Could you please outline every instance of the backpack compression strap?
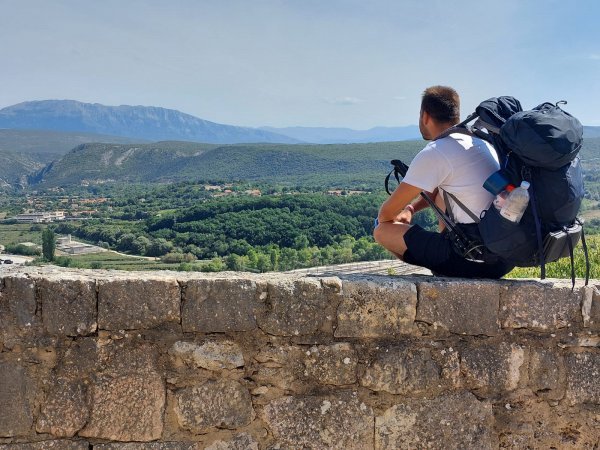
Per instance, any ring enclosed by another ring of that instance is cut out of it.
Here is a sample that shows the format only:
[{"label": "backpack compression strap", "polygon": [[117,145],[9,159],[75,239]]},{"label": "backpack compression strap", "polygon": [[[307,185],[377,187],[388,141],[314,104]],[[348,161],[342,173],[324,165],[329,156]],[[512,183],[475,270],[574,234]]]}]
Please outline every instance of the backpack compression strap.
[{"label": "backpack compression strap", "polygon": [[[444,201],[447,207],[450,205],[448,197],[450,197],[475,223],[479,223],[480,219],[461,202],[456,196],[449,192],[440,188],[443,193]],[[455,220],[451,211],[451,207],[447,209],[447,214],[451,216]]]},{"label": "backpack compression strap", "polygon": [[583,227],[583,222],[580,218],[576,218],[576,222],[582,227],[581,230],[581,237],[582,245],[584,253],[586,268],[585,282],[585,286],[587,286],[589,281],[590,265],[587,245],[585,239],[585,235]]}]

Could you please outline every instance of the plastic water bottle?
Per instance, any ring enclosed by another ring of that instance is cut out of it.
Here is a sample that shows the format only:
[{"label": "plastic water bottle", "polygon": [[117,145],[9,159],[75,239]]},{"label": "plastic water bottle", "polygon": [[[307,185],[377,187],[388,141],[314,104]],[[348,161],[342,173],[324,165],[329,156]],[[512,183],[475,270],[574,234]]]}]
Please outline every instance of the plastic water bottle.
[{"label": "plastic water bottle", "polygon": [[512,184],[508,184],[504,190],[498,194],[497,195],[493,201],[493,204],[499,212],[502,208],[508,196],[515,188]]},{"label": "plastic water bottle", "polygon": [[530,187],[530,183],[526,181],[522,181],[520,186],[511,192],[506,199],[500,211],[500,214],[507,219],[513,222],[518,223],[521,219],[529,203],[529,197],[528,188]]}]

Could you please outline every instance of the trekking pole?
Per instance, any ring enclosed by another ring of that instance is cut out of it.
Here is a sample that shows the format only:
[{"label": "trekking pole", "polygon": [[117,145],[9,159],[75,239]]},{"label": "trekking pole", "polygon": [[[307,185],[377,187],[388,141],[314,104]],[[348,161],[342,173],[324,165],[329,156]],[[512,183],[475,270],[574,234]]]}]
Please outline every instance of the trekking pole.
[{"label": "trekking pole", "polygon": [[[468,237],[456,225],[435,203],[426,192],[421,191],[420,195],[429,205],[434,211],[438,217],[445,225],[450,238],[456,245],[461,253],[465,256],[471,257],[475,259],[484,256],[479,245],[474,245]],[[399,176],[404,177],[408,170],[408,165],[399,160],[392,160],[391,163],[395,168],[386,176],[385,183],[386,192],[391,195],[389,188],[389,178],[393,173],[399,184],[400,182]]]}]

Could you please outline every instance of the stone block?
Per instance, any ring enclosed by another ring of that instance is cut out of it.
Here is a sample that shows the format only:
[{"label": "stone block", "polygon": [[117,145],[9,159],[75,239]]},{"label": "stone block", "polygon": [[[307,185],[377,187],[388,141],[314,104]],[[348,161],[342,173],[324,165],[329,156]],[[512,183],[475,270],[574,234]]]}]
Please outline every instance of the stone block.
[{"label": "stone block", "polygon": [[283,279],[268,282],[265,300],[265,308],[257,318],[258,326],[266,333],[277,336],[290,336],[311,335],[320,331],[332,323],[333,310],[329,315],[330,305],[330,295],[322,286],[319,280],[307,279]]},{"label": "stone block", "polygon": [[98,328],[104,330],[114,330],[149,329],[170,322],[180,323],[180,305],[181,297],[179,285],[175,279],[152,279],[148,277],[137,279],[124,277],[120,278],[115,277],[107,280],[99,280],[98,285]]},{"label": "stone block", "polygon": [[0,341],[10,341],[18,336],[31,331],[35,326],[39,324],[39,320],[36,316],[36,309],[35,284],[30,278],[15,276],[6,276],[0,280]]},{"label": "stone block", "polygon": [[163,429],[163,414],[165,406],[165,384],[156,364],[156,350],[148,344],[130,339],[124,339],[120,341],[104,343],[99,349],[92,373],[88,375],[92,380],[90,388],[90,409],[89,418],[85,426],[78,434],[84,437],[117,441],[133,441],[144,442],[160,439]]},{"label": "stone block", "polygon": [[42,305],[42,318],[44,326],[48,333],[56,335],[79,336],[92,334],[97,328],[97,309],[96,286],[94,281],[82,279],[70,279],[63,277],[59,279],[41,279],[36,282]]},{"label": "stone block", "polygon": [[204,279],[186,281],[183,291],[182,322],[184,332],[202,332],[206,333],[219,332],[250,331],[257,328],[256,317],[263,305],[255,282],[247,279]]},{"label": "stone block", "polygon": [[530,353],[529,370],[529,387],[538,395],[543,398],[550,400],[558,400],[563,398],[565,390],[564,388],[565,374],[563,359],[558,353],[548,349],[538,348],[540,349],[531,349]]},{"label": "stone block", "polygon": [[89,412],[87,402],[87,396],[88,392],[87,385],[80,379],[62,376],[58,376],[53,382],[48,395],[42,405],[40,414],[36,426],[37,433],[47,433],[57,437],[73,437],[87,423],[89,416]]},{"label": "stone block", "polygon": [[373,448],[373,411],[358,399],[356,393],[344,392],[339,394],[324,396],[284,397],[271,402],[263,409],[263,419],[279,444],[286,448],[301,448],[359,450]]},{"label": "stone block", "polygon": [[460,350],[461,362],[461,372],[464,377],[467,387],[477,391],[478,396],[491,396],[511,391],[518,387],[521,379],[521,370],[525,362],[525,349],[518,345],[501,342],[494,344],[486,344],[473,347],[466,347]]},{"label": "stone block", "polygon": [[222,379],[218,380],[209,380],[199,385],[182,389],[175,394],[176,400],[175,411],[180,427],[195,433],[206,433],[217,428],[226,428],[233,429],[247,425],[254,419],[254,412],[250,393],[237,381]]},{"label": "stone block", "polygon": [[212,443],[211,445],[207,446],[205,450],[259,450],[259,445],[250,434],[245,433],[241,433],[234,436],[228,440],[219,440]]},{"label": "stone block", "polygon": [[163,427],[162,417],[165,403],[165,390],[164,383],[160,376],[156,375],[145,374],[144,376],[127,375],[123,376],[100,376],[95,380],[92,390],[91,409],[89,422],[78,434],[84,437],[117,441],[151,441],[161,438]]},{"label": "stone block", "polygon": [[419,301],[416,316],[416,321],[421,321],[457,334],[496,336],[499,332],[499,326],[498,317],[500,290],[497,282],[465,280],[458,281],[440,281],[417,283]]},{"label": "stone block", "polygon": [[195,367],[199,367],[210,370],[233,369],[244,366],[245,363],[242,351],[238,344],[230,340],[208,340],[199,345],[191,342],[177,341],[172,348],[172,353],[181,358],[188,364]]},{"label": "stone block", "polygon": [[514,281],[502,284],[500,296],[500,320],[503,328],[525,328],[537,331],[553,331],[573,325],[582,325],[581,307],[582,301],[582,294],[580,290],[571,291],[571,285],[557,283],[553,284],[530,281]]},{"label": "stone block", "polygon": [[24,436],[31,432],[33,421],[27,386],[28,377],[26,371],[17,361],[7,358],[2,358],[0,354],[0,437],[7,437]]},{"label": "stone block", "polygon": [[600,404],[600,351],[597,350],[593,351],[585,351],[578,353],[570,353],[566,355],[565,362],[567,379],[566,398],[571,405],[585,403]]},{"label": "stone block", "polygon": [[132,442],[130,443],[117,443],[95,444],[93,445],[94,450],[200,450],[204,447],[198,443],[188,442],[154,442],[136,443]]},{"label": "stone block", "polygon": [[425,448],[434,450],[459,449],[476,449],[481,450],[498,448],[497,440],[493,431],[494,423],[491,404],[479,401],[474,395],[464,392],[435,398],[430,400],[407,400],[389,409],[381,416],[375,418],[375,449],[380,450],[393,450]]},{"label": "stone block", "polygon": [[600,331],[600,285],[596,285],[592,286],[587,286],[582,288],[583,303],[582,304],[582,312],[584,324],[584,327],[589,328],[593,331]]},{"label": "stone block", "polygon": [[417,332],[414,323],[416,314],[417,296],[416,286],[412,283],[381,278],[381,280],[376,282],[367,280],[349,281],[343,281],[343,297],[337,311],[337,328],[335,332],[335,337],[376,338],[388,338]]},{"label": "stone block", "polygon": [[442,367],[432,358],[431,349],[422,349],[396,345],[381,347],[376,352],[373,358],[368,365],[361,379],[361,385],[375,391],[384,391],[394,394],[418,394],[427,392],[438,391],[442,384]]},{"label": "stone block", "polygon": [[330,345],[313,346],[307,352],[307,357],[304,362],[306,370],[306,374],[321,384],[332,385],[346,385],[355,383],[357,378],[356,371],[357,369],[358,357],[352,345],[348,343],[337,343]]},{"label": "stone block", "polygon": [[255,359],[260,364],[256,366],[256,371],[252,377],[255,382],[262,385],[274,386],[283,390],[290,390],[294,391],[298,380],[303,378],[305,370],[304,359],[307,357],[306,352],[302,347],[290,345],[281,345],[270,343],[261,348]]},{"label": "stone block", "polygon": [[0,450],[87,450],[90,448],[90,444],[86,441],[78,440],[48,440],[32,443],[8,444],[4,445],[0,444]]},{"label": "stone block", "polygon": [[570,407],[563,402],[551,402],[545,401],[535,396],[530,396],[525,389],[502,399],[502,404],[494,406],[495,425],[493,430],[498,434],[501,449],[521,450],[526,449],[546,449],[569,450],[594,449],[600,441],[600,429],[597,418],[594,413],[590,414],[593,409]]}]

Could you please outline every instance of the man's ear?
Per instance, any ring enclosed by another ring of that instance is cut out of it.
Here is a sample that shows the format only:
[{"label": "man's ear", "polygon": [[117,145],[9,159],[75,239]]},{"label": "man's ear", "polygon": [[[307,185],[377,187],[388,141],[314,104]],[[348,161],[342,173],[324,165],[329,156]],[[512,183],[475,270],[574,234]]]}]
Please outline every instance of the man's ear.
[{"label": "man's ear", "polygon": [[423,124],[428,125],[431,118],[431,117],[426,111],[422,110],[421,112]]}]

